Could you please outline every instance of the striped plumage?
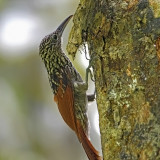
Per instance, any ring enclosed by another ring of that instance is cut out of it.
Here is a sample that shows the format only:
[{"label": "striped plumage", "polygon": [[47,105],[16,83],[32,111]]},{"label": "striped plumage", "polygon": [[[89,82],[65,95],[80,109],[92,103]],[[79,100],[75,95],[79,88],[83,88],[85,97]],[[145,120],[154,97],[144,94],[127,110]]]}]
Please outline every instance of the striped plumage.
[{"label": "striped plumage", "polygon": [[67,124],[71,129],[75,131],[79,140],[82,144],[85,150],[87,155],[90,160],[100,160],[98,153],[94,148],[88,138],[88,129],[87,106],[87,99],[86,92],[87,88],[80,75],[76,70],[73,65],[69,59],[64,53],[62,50],[61,45],[61,40],[62,34],[67,24],[71,18],[73,16],[69,16],[69,17],[65,19],[55,32],[52,33],[43,38],[40,45],[39,49],[39,53],[44,63],[48,73],[49,80],[52,90],[54,94],[54,99],[57,104],[62,117]]},{"label": "striped plumage", "polygon": [[72,77],[71,77],[73,81],[83,82],[83,81],[80,75],[76,70],[67,56],[66,56],[61,47],[61,37],[57,31],[54,32],[44,37],[41,43],[39,48],[40,52],[40,55],[44,63],[47,70],[50,83],[52,90],[54,94],[57,92],[57,89],[60,84],[60,80],[62,80],[62,82],[64,90],[67,85],[67,80],[65,71],[65,67],[69,67]]}]

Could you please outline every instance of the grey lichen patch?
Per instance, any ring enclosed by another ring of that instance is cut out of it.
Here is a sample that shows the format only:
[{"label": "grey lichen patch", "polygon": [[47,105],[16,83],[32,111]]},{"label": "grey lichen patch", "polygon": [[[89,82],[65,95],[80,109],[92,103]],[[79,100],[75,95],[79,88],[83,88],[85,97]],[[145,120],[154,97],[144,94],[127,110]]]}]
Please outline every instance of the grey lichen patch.
[{"label": "grey lichen patch", "polygon": [[135,74],[131,74],[132,82],[133,83],[128,84],[130,91],[130,93],[135,91],[138,87],[136,75]]}]

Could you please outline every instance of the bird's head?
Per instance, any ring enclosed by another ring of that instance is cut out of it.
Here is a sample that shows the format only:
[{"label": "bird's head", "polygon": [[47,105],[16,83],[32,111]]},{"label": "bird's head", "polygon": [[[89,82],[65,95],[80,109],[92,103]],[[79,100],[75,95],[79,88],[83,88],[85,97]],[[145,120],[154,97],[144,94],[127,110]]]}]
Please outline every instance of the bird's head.
[{"label": "bird's head", "polygon": [[40,44],[39,51],[40,54],[43,59],[47,54],[53,54],[53,52],[59,49],[61,49],[61,39],[63,32],[69,21],[72,17],[74,15],[71,15],[65,19],[59,26],[56,30],[57,31],[55,31],[48,35],[43,38]]}]

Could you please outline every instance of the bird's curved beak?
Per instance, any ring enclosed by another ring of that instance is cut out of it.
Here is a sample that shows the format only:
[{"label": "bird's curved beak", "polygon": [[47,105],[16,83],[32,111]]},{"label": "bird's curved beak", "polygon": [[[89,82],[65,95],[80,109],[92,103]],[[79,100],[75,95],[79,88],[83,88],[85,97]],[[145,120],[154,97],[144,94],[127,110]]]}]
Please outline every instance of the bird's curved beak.
[{"label": "bird's curved beak", "polygon": [[70,20],[73,16],[74,15],[71,15],[65,19],[59,26],[56,30],[56,32],[60,34],[61,36],[66,26]]}]

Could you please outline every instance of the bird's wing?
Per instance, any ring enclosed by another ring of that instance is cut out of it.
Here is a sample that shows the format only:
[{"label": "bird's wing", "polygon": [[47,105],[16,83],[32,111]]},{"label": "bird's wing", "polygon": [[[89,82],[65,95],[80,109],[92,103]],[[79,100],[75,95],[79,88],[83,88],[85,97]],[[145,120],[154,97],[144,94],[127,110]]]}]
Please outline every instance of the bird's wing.
[{"label": "bird's wing", "polygon": [[[74,130],[77,135],[77,136],[85,151],[89,159],[90,160],[102,160],[98,152],[94,147],[90,141],[87,134],[88,130],[88,121],[86,113],[86,106],[82,106],[85,105],[86,105],[85,99],[86,97],[86,93],[83,93],[83,83],[81,87],[81,84],[82,83],[77,83],[77,85],[80,85],[79,87],[75,89],[74,83],[71,77],[72,75],[70,71],[71,70],[67,70],[67,74],[62,77],[67,79],[64,80],[67,82],[64,90],[63,85],[61,80],[56,95],[55,93],[54,99],[58,106],[58,108],[64,120],[71,129]],[[79,93],[77,89],[79,89],[81,90]],[[78,113],[81,112],[83,113]]]},{"label": "bird's wing", "polygon": [[60,81],[60,85],[59,86],[56,94],[54,95],[54,99],[57,104],[59,111],[62,117],[66,123],[72,130],[76,131],[76,126],[74,106],[74,93],[73,88],[70,84],[69,82],[66,87],[64,88],[66,89],[63,88],[62,81]]}]

